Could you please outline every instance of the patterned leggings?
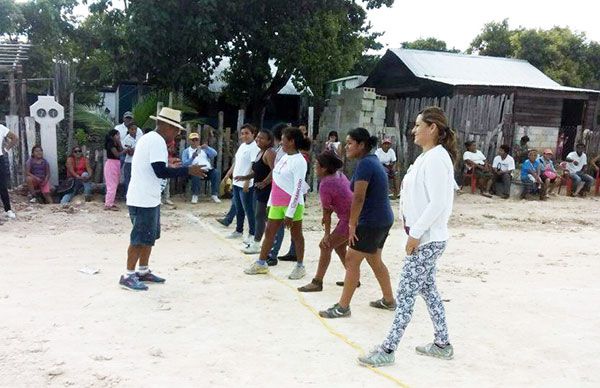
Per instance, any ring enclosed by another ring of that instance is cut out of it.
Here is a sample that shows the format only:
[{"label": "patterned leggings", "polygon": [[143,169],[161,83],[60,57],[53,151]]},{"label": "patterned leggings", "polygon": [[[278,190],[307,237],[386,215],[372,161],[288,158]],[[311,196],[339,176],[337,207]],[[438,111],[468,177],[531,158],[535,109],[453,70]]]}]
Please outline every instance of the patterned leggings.
[{"label": "patterned leggings", "polygon": [[431,242],[418,247],[414,254],[406,257],[397,293],[397,306],[393,323],[388,335],[382,345],[386,349],[395,351],[409,322],[410,322],[417,292],[424,298],[434,327],[435,336],[434,343],[441,345],[449,344],[444,307],[435,283],[436,261],[445,250],[446,242],[441,242]]}]

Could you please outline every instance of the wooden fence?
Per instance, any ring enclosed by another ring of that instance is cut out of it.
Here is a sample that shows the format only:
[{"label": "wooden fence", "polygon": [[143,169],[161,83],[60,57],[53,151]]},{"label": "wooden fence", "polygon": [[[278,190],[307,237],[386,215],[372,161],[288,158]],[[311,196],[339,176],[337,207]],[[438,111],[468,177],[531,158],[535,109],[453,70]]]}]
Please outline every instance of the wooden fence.
[{"label": "wooden fence", "polygon": [[[458,136],[459,150],[464,151],[463,143],[469,140],[475,141],[478,148],[491,160],[495,156],[497,148],[502,144],[512,144],[514,134],[513,111],[514,95],[493,95],[469,96],[457,95],[459,96],[436,98],[413,98],[389,99],[386,114],[386,130],[378,135],[392,137],[401,167],[404,170],[414,161],[420,152],[414,143],[411,133],[415,118],[422,109],[429,106],[438,106],[446,113],[451,128],[456,131]],[[390,132],[389,127],[395,128]]]}]

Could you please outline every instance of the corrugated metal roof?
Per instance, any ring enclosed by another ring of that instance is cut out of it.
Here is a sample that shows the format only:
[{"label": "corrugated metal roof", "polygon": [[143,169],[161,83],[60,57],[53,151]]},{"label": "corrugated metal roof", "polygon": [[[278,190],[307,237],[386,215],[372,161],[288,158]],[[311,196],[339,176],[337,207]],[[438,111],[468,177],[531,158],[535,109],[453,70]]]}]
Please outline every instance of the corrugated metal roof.
[{"label": "corrugated metal roof", "polygon": [[600,91],[562,86],[547,76],[527,61],[515,59],[441,52],[406,49],[390,49],[413,73],[416,77],[453,85],[499,86],[518,87],[564,91],[600,93]]},{"label": "corrugated metal roof", "polygon": [[[211,76],[211,80],[208,89],[212,92],[217,93],[221,93],[224,88],[227,84],[224,79],[224,71],[230,67],[230,57],[223,57]],[[300,95],[303,91],[296,88],[293,83],[294,76],[292,76],[285,86],[277,93],[281,95]],[[275,60],[269,60],[272,75],[275,75],[277,68],[275,65]],[[307,88],[307,94],[312,95],[310,88]]]}]

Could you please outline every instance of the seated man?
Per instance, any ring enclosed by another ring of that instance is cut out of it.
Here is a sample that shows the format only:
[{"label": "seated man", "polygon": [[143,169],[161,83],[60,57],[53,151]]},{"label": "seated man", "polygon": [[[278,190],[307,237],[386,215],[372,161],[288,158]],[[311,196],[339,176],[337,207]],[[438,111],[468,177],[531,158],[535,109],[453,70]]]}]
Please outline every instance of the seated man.
[{"label": "seated man", "polygon": [[502,145],[499,150],[497,155],[494,159],[492,164],[493,172],[494,191],[496,195],[498,195],[505,199],[508,199],[510,195],[510,189],[512,177],[512,173],[515,169],[515,162],[513,158],[509,153],[510,149],[509,145]]},{"label": "seated man", "polygon": [[469,173],[474,171],[481,194],[486,197],[491,198],[489,192],[493,182],[491,178],[492,178],[491,168],[486,161],[486,157],[481,151],[477,149],[475,141],[469,141],[464,144],[467,149],[463,155],[463,160]]},{"label": "seated man", "polygon": [[553,151],[550,149],[545,149],[542,156],[541,155],[538,159],[540,163],[538,167],[538,174],[544,183],[544,186],[548,193],[544,193],[544,197],[548,199],[548,194],[555,195],[554,190],[556,186],[560,183],[561,178],[559,176],[552,159],[553,155]]},{"label": "seated man", "polygon": [[[212,167],[211,161],[217,156],[217,151],[205,144],[200,145],[200,137],[198,133],[192,133],[189,134],[190,146],[182,152],[182,166],[187,167],[191,165],[200,165],[211,183],[211,198],[216,204],[221,202],[218,197],[220,178],[220,173],[218,169]],[[196,176],[191,176],[192,188],[192,196],[191,203],[195,204],[198,203],[198,197],[200,190],[200,178]]]},{"label": "seated man", "polygon": [[527,194],[530,192],[538,191],[540,199],[544,200],[544,184],[538,173],[540,164],[540,162],[537,157],[537,150],[530,150],[528,154],[528,159],[524,161],[521,167],[521,181],[523,184],[523,189],[521,195],[521,199],[525,199]]},{"label": "seated man", "polygon": [[584,172],[587,164],[587,157],[584,151],[586,146],[582,143],[578,143],[576,146],[576,150],[568,154],[566,158],[567,164],[567,169],[570,176],[573,181],[573,184],[575,189],[571,196],[583,195],[584,196],[594,182],[594,178]]},{"label": "seated man", "polygon": [[394,198],[398,198],[399,194],[399,187],[396,176],[397,176],[396,164],[397,160],[395,152],[391,147],[393,142],[388,138],[384,138],[381,147],[376,150],[375,154],[384,168],[388,176],[389,181],[392,183],[391,186],[393,193]]}]

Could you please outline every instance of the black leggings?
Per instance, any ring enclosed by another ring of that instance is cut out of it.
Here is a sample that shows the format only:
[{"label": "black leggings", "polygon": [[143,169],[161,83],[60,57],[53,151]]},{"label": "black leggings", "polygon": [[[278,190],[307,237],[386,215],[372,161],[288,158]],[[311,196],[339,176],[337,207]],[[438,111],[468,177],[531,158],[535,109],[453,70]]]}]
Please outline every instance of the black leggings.
[{"label": "black leggings", "polygon": [[7,160],[4,155],[0,155],[0,198],[3,204],[5,212],[11,210],[10,200],[9,198],[7,184],[9,177]]}]

